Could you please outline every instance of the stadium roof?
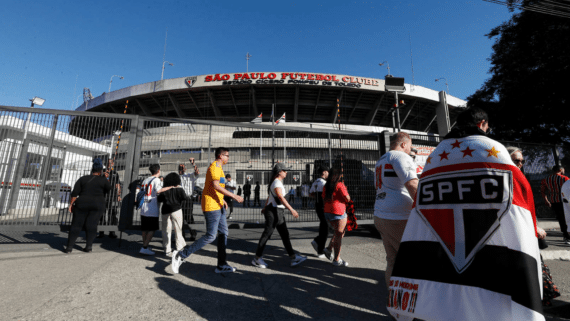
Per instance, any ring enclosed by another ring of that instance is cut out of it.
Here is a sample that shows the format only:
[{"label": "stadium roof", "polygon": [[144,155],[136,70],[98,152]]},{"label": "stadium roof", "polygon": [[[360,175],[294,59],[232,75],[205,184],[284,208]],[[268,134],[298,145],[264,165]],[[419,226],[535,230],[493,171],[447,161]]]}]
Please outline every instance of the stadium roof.
[{"label": "stadium roof", "polygon": [[[395,101],[394,93],[386,92],[384,87],[385,79],[379,79],[330,74],[299,72],[252,72],[248,73],[216,74],[169,79],[132,86],[101,95],[85,102],[76,110],[123,113],[128,99],[127,113],[155,117],[170,117],[204,119],[237,122],[249,121],[263,113],[263,121],[269,121],[273,104],[275,106],[275,119],[286,113],[287,121],[311,123],[329,123],[336,122],[337,108],[337,98],[341,109],[340,115],[342,124],[392,127],[391,111]],[[436,108],[442,99],[446,100],[449,111],[450,124],[452,125],[458,113],[466,107],[466,101],[424,87],[405,84],[406,91],[399,94],[399,99],[405,101],[405,106],[400,107],[400,116],[402,129],[434,133],[438,133],[438,125],[436,119]]]}]

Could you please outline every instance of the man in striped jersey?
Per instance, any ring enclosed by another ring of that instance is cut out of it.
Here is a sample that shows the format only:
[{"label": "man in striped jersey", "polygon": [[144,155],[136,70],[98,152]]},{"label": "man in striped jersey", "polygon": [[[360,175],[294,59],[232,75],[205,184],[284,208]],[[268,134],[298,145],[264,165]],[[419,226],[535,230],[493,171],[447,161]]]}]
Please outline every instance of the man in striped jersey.
[{"label": "man in striped jersey", "polygon": [[409,155],[412,148],[412,141],[409,135],[405,132],[401,132],[390,137],[390,151],[383,155],[376,164],[375,169],[376,197],[374,208],[374,223],[381,235],[386,253],[386,257],[387,265],[385,275],[386,285],[388,286],[394,263],[402,235],[406,226],[406,223],[410,213],[417,189],[418,181],[416,170],[416,166],[413,160]]},{"label": "man in striped jersey", "polygon": [[533,195],[530,185],[522,173],[514,164],[506,148],[498,142],[486,137],[489,127],[487,113],[477,108],[471,108],[458,116],[456,126],[429,156],[419,182],[414,207],[410,214],[400,245],[390,281],[387,308],[389,312],[399,320],[418,318],[424,320],[524,320],[543,321],[541,298],[542,283]]},{"label": "man in striped jersey", "polygon": [[549,176],[541,181],[541,194],[547,206],[551,207],[560,225],[561,230],[563,234],[563,240],[565,243],[570,245],[570,236],[567,230],[568,229],[564,215],[564,210],[561,197],[561,188],[564,183],[570,179],[570,178],[564,175],[565,171],[563,167],[559,165],[555,165],[553,168],[553,173]]}]

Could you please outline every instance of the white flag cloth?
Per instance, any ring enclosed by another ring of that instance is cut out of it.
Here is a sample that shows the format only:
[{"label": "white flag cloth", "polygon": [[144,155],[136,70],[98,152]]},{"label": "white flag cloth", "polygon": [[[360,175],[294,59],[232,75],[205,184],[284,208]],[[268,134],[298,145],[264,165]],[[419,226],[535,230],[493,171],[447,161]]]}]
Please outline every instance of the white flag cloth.
[{"label": "white flag cloth", "polygon": [[286,119],[286,113],[285,113],[274,123],[277,125],[281,123],[285,123],[286,122],[285,117]]},{"label": "white flag cloth", "polygon": [[257,116],[257,117],[250,121],[252,123],[261,123],[262,121],[262,112],[261,114]]},{"label": "white flag cloth", "polygon": [[505,147],[500,143],[482,135],[471,135],[465,137],[449,138],[442,141],[429,157],[419,182],[416,199],[400,244],[389,286],[388,311],[398,319],[411,318],[430,320],[544,320],[541,303],[542,291],[541,261],[536,234],[536,223],[534,201],[530,185],[524,175],[513,163]]}]

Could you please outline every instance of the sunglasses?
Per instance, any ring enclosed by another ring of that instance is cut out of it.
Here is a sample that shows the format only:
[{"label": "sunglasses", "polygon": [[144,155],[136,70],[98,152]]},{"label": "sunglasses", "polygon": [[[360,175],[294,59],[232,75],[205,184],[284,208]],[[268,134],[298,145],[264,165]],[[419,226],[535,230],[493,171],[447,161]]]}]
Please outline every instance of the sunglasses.
[{"label": "sunglasses", "polygon": [[525,160],[524,159],[520,160],[522,159],[516,159],[512,161],[516,164],[523,164],[523,165],[525,164]]}]

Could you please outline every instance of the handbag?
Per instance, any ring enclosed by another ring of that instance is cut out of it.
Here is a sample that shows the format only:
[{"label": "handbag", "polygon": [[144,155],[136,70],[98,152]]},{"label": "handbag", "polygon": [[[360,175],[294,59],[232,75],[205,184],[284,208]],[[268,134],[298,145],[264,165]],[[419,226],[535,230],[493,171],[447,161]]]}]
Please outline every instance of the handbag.
[{"label": "handbag", "polygon": [[149,186],[151,186],[155,178],[156,180],[156,177],[154,177],[149,183],[145,189],[141,189],[138,193],[136,197],[135,206],[137,210],[140,210],[145,200],[145,197],[148,191]]},{"label": "handbag", "polygon": [[358,228],[357,219],[355,215],[355,210],[353,201],[351,199],[351,201],[347,203],[346,211],[347,213],[347,220],[346,229],[349,231],[355,230]]}]

